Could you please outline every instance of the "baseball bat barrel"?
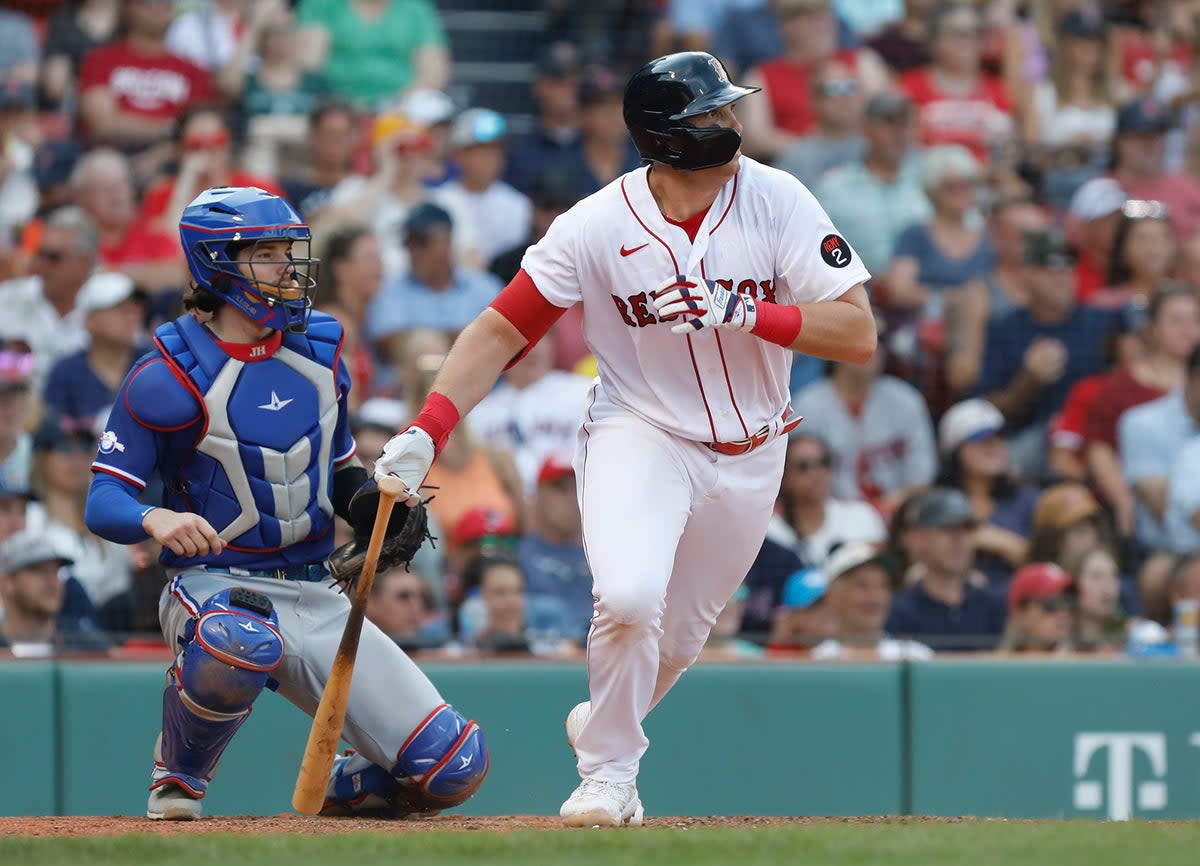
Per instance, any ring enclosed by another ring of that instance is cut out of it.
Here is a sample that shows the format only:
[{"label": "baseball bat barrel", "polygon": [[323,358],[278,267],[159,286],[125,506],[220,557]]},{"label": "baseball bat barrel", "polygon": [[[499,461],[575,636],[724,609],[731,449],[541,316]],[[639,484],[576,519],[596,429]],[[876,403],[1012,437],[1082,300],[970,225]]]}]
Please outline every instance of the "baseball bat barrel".
[{"label": "baseball bat barrel", "polygon": [[316,815],[323,806],[330,776],[342,734],[349,695],[366,607],[391,512],[397,497],[405,492],[405,485],[395,476],[387,476],[379,482],[380,494],[376,517],[361,573],[356,582],[350,610],[325,688],[313,719],[293,794],[292,804],[296,811],[308,815]]}]

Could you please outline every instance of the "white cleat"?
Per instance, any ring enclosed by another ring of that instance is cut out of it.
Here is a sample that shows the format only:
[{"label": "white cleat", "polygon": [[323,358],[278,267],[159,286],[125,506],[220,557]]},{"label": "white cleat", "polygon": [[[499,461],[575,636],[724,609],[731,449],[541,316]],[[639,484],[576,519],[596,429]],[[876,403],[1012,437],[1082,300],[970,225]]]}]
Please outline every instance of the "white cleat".
[{"label": "white cleat", "polygon": [[188,796],[181,787],[172,783],[168,783],[150,792],[147,809],[147,817],[156,820],[188,821],[199,819],[202,814],[202,804],[200,800]]},{"label": "white cleat", "polygon": [[567,741],[573,752],[575,752],[575,743],[580,732],[590,716],[591,708],[590,700],[576,704],[568,715],[564,724]]},{"label": "white cleat", "polygon": [[568,827],[602,827],[639,826],[643,824],[644,811],[634,782],[618,783],[585,778],[560,809],[560,816]]}]

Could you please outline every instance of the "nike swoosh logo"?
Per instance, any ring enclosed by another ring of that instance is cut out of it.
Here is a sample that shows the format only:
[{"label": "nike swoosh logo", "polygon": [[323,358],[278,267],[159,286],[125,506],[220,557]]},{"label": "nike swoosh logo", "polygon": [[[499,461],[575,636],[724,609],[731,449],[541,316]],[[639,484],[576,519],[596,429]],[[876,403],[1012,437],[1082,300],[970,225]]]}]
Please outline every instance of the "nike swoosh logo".
[{"label": "nike swoosh logo", "polygon": [[624,257],[632,254],[647,246],[648,246],[648,241],[639,246],[629,249],[622,246],[620,250],[620,255]]}]

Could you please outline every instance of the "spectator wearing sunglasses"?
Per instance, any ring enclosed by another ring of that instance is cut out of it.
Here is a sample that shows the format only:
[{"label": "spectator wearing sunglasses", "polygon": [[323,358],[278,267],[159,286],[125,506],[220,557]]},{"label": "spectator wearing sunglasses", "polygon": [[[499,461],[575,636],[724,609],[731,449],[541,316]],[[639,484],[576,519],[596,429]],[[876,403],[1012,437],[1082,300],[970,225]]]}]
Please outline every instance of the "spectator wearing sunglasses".
[{"label": "spectator wearing sunglasses", "polygon": [[1070,650],[1070,637],[1073,630],[1075,605],[1074,584],[1069,574],[1055,563],[1035,562],[1022,567],[1014,576],[1008,594],[1008,616],[1003,637],[997,651],[1006,654],[1035,653],[1062,653]]},{"label": "spectator wearing sunglasses", "polygon": [[828,60],[817,65],[810,77],[811,97],[816,119],[815,128],[782,153],[774,163],[775,167],[792,174],[811,189],[825,172],[862,157],[866,146],[861,130],[865,97],[861,84],[849,66],[837,60]]},{"label": "spectator wearing sunglasses", "polygon": [[175,232],[184,209],[201,191],[214,187],[237,186],[257,187],[273,194],[284,195],[272,180],[242,171],[234,162],[233,139],[224,111],[216,103],[201,103],[186,110],[179,118],[174,131],[175,156],[178,161],[178,173],[159,181],[147,190],[142,205],[141,218],[144,223],[165,232]]},{"label": "spectator wearing sunglasses", "polygon": [[1133,199],[1162,202],[1166,207],[1166,215],[1175,233],[1176,240],[1182,242],[1193,235],[1200,226],[1200,181],[1186,174],[1168,171],[1165,161],[1167,134],[1174,124],[1168,105],[1150,98],[1139,98],[1118,109],[1111,175]]},{"label": "spectator wearing sunglasses", "polygon": [[76,296],[96,265],[98,242],[96,226],[83,210],[73,205],[50,212],[41,228],[31,274],[0,283],[0,340],[23,344],[33,354],[34,368],[33,388],[38,391],[50,367],[57,358],[81,348],[86,342],[82,311],[76,310]]},{"label": "spectator wearing sunglasses", "polygon": [[431,649],[443,646],[450,638],[446,613],[433,610],[431,594],[419,575],[399,566],[376,575],[368,598],[366,616],[406,652]]}]

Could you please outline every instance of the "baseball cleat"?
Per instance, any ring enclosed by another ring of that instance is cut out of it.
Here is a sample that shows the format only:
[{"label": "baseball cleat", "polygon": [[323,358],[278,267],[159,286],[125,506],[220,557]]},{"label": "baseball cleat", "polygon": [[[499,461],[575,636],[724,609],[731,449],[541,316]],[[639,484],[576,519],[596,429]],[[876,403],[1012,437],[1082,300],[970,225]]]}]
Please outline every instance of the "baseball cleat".
[{"label": "baseball cleat", "polygon": [[147,809],[147,817],[156,820],[188,821],[200,818],[202,814],[202,802],[190,796],[179,785],[168,783],[150,791]]},{"label": "baseball cleat", "polygon": [[560,816],[568,827],[640,826],[643,822],[644,811],[634,782],[619,783],[585,778],[560,809]]},{"label": "baseball cleat", "polygon": [[575,743],[580,732],[590,716],[591,708],[590,700],[576,704],[566,718],[564,725],[567,741],[574,754],[575,751]]}]

